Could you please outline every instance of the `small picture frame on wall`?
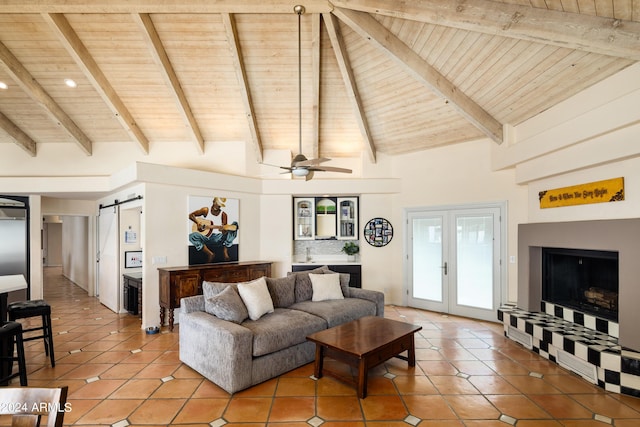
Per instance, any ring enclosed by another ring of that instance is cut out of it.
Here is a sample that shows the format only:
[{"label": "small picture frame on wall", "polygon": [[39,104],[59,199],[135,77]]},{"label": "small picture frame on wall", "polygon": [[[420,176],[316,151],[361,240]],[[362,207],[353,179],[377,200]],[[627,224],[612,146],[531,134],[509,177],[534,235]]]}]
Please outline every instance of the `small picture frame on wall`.
[{"label": "small picture frame on wall", "polygon": [[390,242],[393,237],[393,228],[390,222],[383,218],[374,218],[367,222],[364,228],[364,238],[371,246],[378,247],[386,246]]},{"label": "small picture frame on wall", "polygon": [[125,251],[125,268],[135,268],[142,267],[142,251]]}]

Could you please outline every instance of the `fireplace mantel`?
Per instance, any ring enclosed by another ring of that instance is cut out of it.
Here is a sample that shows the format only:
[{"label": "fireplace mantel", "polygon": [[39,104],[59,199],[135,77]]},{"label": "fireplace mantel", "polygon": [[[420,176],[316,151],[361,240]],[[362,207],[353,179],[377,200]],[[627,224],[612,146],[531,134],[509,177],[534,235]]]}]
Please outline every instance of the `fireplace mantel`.
[{"label": "fireplace mantel", "polygon": [[607,220],[520,224],[518,230],[518,308],[536,313],[540,310],[542,298],[541,283],[542,247],[549,247],[617,251],[619,255],[619,344],[624,347],[640,351],[640,336],[637,332],[637,325],[640,320],[640,312],[638,305],[640,298],[640,219],[621,219],[617,220]]}]

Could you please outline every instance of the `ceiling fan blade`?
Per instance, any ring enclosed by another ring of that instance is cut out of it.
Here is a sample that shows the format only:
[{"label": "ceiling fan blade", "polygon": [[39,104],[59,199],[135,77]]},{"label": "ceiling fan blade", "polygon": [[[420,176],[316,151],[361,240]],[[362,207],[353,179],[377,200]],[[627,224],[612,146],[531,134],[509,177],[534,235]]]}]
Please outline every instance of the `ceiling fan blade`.
[{"label": "ceiling fan blade", "polygon": [[309,170],[309,172],[305,177],[305,181],[308,181],[312,179],[314,175],[314,174],[313,170]]},{"label": "ceiling fan blade", "polygon": [[309,169],[312,171],[320,171],[333,172],[348,173],[352,173],[352,170],[350,169],[336,167],[324,166],[321,166],[317,167],[313,167]]},{"label": "ceiling fan blade", "polygon": [[300,161],[295,164],[298,166],[313,166],[332,160],[328,158],[315,158],[313,159],[309,159],[304,161]]}]

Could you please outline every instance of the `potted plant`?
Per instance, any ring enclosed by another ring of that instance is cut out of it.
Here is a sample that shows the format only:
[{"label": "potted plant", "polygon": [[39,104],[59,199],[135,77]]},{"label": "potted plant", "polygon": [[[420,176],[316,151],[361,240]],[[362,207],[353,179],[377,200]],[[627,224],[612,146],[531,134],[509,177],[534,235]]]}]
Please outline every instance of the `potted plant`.
[{"label": "potted plant", "polygon": [[355,256],[359,251],[359,247],[357,243],[353,242],[346,242],[343,246],[341,251],[347,254],[348,255],[348,259],[351,261],[355,260]]}]

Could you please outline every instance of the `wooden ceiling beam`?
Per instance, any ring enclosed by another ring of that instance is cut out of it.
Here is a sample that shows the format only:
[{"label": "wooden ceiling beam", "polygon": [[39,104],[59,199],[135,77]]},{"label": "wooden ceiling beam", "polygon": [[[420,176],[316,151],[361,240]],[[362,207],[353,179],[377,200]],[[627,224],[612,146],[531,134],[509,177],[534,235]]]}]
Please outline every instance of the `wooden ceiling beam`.
[{"label": "wooden ceiling beam", "polygon": [[58,38],[89,80],[105,102],[110,108],[116,118],[134,141],[136,141],[146,155],[149,151],[149,141],[138,126],[135,120],[91,55],[86,47],[82,42],[65,17],[61,14],[43,14],[42,17],[50,26]]},{"label": "wooden ceiling beam", "polygon": [[333,6],[364,12],[395,17],[487,34],[509,37],[566,48],[579,50],[640,61],[640,22],[559,11],[487,0],[466,0],[462,2],[446,0],[415,0],[402,2],[386,0],[332,0]]},{"label": "wooden ceiling beam", "polygon": [[341,74],[345,85],[346,91],[352,105],[360,131],[365,143],[370,160],[374,163],[376,162],[376,148],[370,130],[364,109],[350,63],[346,47],[340,31],[339,23],[336,17],[329,13],[323,15],[323,19],[328,32]]},{"label": "wooden ceiling beam", "polygon": [[[291,13],[295,4],[303,4],[297,0],[246,0],[242,1],[234,0],[187,0],[177,1],[155,0],[44,0],[35,1],[14,0],[2,0],[2,13],[99,13],[103,14],[114,13],[122,14],[139,13],[229,13],[274,14]],[[328,0],[305,0],[303,3],[307,13],[326,13],[332,11],[332,6]]]},{"label": "wooden ceiling beam", "polygon": [[172,90],[172,94],[176,100],[178,108],[197,146],[200,153],[204,153],[204,140],[199,126],[194,116],[189,103],[175,71],[149,14],[132,14],[133,17],[143,33],[148,46],[155,61],[159,66],[165,80]]},{"label": "wooden ceiling beam", "polygon": [[29,154],[33,157],[37,156],[36,155],[36,142],[32,139],[21,129],[0,111],[0,127],[6,132],[15,140],[16,144],[26,151]]},{"label": "wooden ceiling beam", "polygon": [[240,88],[242,101],[245,108],[245,115],[248,121],[250,135],[258,163],[262,163],[263,159],[263,148],[258,125],[254,109],[250,88],[244,63],[235,20],[231,14],[227,13],[221,15],[231,52],[235,71]]},{"label": "wooden ceiling beam", "polygon": [[503,125],[460,90],[438,71],[392,33],[367,13],[344,9],[336,8],[332,13],[361,36],[373,44],[420,82],[452,104],[454,108],[488,137],[498,143],[503,143]]},{"label": "wooden ceiling beam", "polygon": [[91,155],[92,151],[92,143],[88,136],[84,133],[68,115],[45,90],[14,55],[9,50],[4,44],[0,42],[0,61],[5,67],[7,71],[12,77],[30,97],[44,109],[47,114],[73,138],[86,154]]}]

